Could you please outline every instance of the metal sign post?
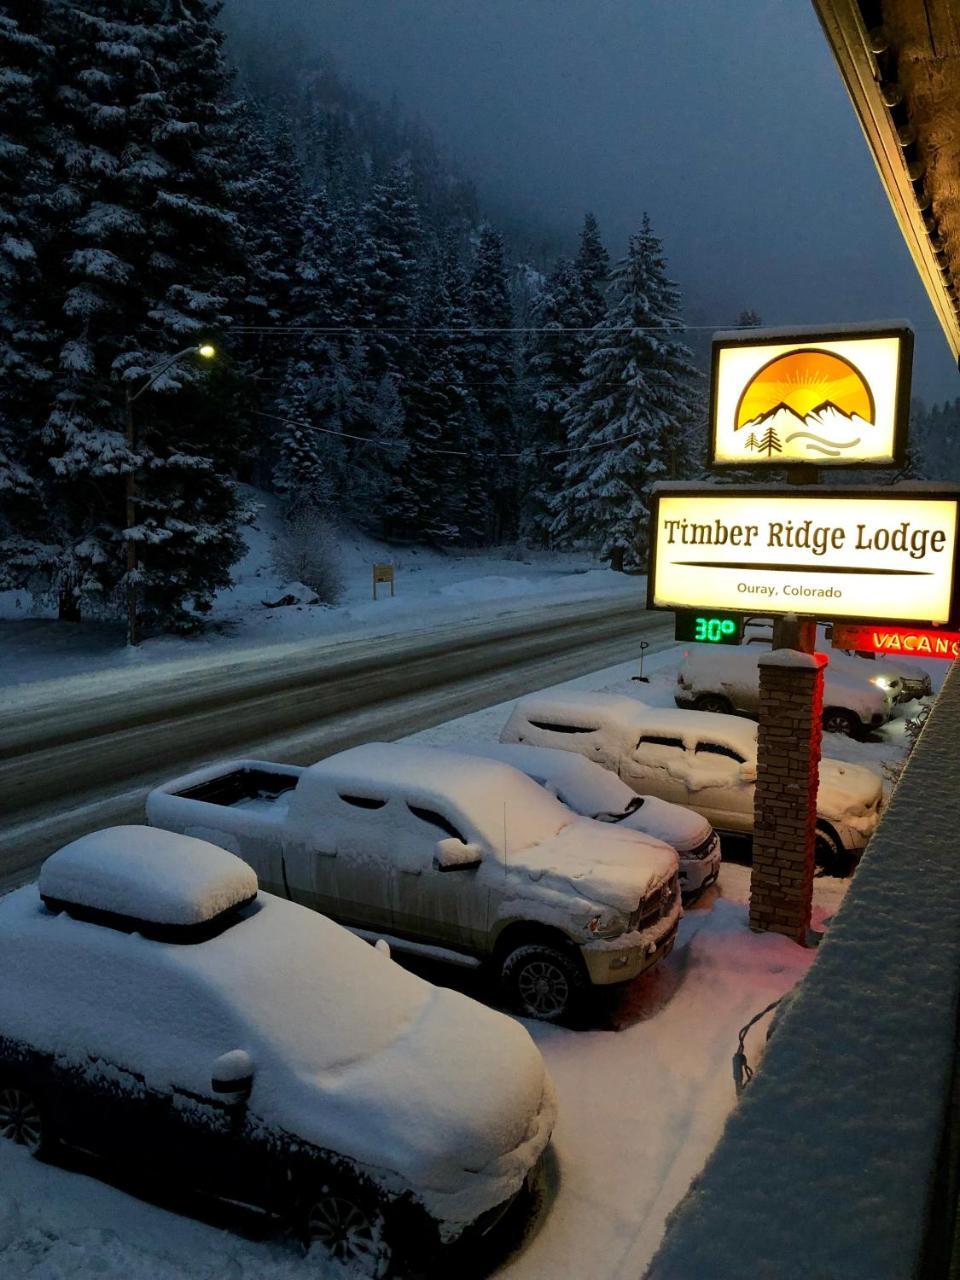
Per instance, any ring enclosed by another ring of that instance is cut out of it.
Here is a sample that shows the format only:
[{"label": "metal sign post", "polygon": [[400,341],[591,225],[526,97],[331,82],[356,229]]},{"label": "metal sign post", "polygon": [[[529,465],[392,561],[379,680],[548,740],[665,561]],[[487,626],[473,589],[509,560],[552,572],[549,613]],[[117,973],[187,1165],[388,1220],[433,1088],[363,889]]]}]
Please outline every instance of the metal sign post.
[{"label": "metal sign post", "polygon": [[816,653],[816,619],[834,619],[836,625],[882,621],[896,628],[956,626],[960,619],[957,583],[960,488],[948,486],[937,492],[906,484],[869,488],[819,488],[819,468],[899,466],[906,453],[913,335],[902,323],[819,330],[740,330],[714,338],[710,406],[709,460],[711,467],[787,468],[786,484],[734,488],[680,484],[655,486],[651,508],[648,606],[677,612],[677,632],[703,644],[724,642],[724,622],[748,612],[774,618],[773,648],[758,659],[760,691],[750,915],[751,928],[780,932],[802,943],[809,942],[815,840],[826,849],[837,838],[816,825],[822,727],[824,654]]}]

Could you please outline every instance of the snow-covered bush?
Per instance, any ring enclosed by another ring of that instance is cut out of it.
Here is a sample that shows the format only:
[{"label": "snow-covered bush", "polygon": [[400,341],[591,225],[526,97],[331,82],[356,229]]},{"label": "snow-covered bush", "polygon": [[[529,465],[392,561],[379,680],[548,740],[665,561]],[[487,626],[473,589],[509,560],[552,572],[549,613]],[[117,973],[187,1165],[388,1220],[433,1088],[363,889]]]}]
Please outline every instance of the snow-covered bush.
[{"label": "snow-covered bush", "polygon": [[274,539],[272,554],[272,567],[283,582],[295,581],[304,584],[313,590],[322,604],[333,605],[338,603],[344,591],[344,576],[339,546],[332,526],[316,508],[304,505],[292,508]]}]

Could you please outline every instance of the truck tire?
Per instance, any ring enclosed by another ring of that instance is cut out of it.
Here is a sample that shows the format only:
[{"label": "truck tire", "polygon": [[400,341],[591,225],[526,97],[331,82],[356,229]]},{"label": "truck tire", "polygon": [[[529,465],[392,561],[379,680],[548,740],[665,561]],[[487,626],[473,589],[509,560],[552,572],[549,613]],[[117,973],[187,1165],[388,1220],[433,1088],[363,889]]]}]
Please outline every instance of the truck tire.
[{"label": "truck tire", "polygon": [[859,737],[862,729],[861,719],[854,713],[843,708],[829,707],[823,713],[823,731],[837,733],[854,738]]},{"label": "truck tire", "polygon": [[854,859],[852,855],[846,850],[833,830],[824,824],[818,823],[815,832],[815,862],[826,874],[836,876],[847,876],[852,869]]},{"label": "truck tire", "polygon": [[733,714],[733,708],[728,699],[721,695],[715,694],[702,694],[695,700],[695,710],[706,712],[724,714]]},{"label": "truck tire", "polygon": [[517,947],[504,958],[500,973],[501,984],[512,1005],[525,1016],[549,1022],[560,1022],[571,1016],[582,1001],[587,986],[584,974],[576,958],[560,949],[544,943],[529,943]]}]

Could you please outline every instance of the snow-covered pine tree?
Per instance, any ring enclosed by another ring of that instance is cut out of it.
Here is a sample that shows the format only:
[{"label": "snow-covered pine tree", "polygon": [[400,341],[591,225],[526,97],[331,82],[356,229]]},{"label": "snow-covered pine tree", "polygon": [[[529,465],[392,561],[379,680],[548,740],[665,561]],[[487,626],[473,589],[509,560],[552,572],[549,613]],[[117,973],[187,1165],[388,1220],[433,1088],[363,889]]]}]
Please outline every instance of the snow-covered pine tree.
[{"label": "snow-covered pine tree", "polygon": [[459,425],[459,435],[453,447],[463,452],[463,457],[455,459],[452,468],[454,488],[460,499],[458,518],[459,540],[462,545],[480,546],[489,540],[493,522],[494,488],[489,463],[495,451],[494,437],[481,412],[470,381],[473,355],[470,283],[462,261],[456,233],[448,231],[441,239],[434,269],[439,272],[447,302],[446,325],[449,356],[457,375],[458,399],[462,404]]},{"label": "snow-covered pine tree", "polygon": [[456,454],[463,449],[468,403],[456,357],[456,346],[452,336],[452,305],[447,291],[443,255],[436,248],[430,259],[422,281],[415,317],[417,333],[415,342],[411,344],[402,391],[405,419],[406,457],[387,498],[386,521],[388,532],[437,545],[449,545],[461,539],[460,524],[465,507],[462,459]]},{"label": "snow-covered pine tree", "polygon": [[584,219],[575,266],[580,279],[583,298],[583,324],[588,328],[598,323],[604,316],[606,309],[606,290],[610,275],[610,257],[602,241],[597,220],[593,213],[587,212]]},{"label": "snow-covered pine tree", "polygon": [[41,260],[50,229],[36,199],[49,193],[51,178],[49,130],[46,123],[53,83],[53,50],[45,38],[42,8],[32,0],[9,0],[0,9],[0,588],[22,586],[45,562],[43,494],[36,480],[38,438],[37,401],[42,399],[49,376],[47,368],[57,337],[42,302]]},{"label": "snow-covered pine tree", "polygon": [[363,234],[357,266],[363,285],[363,305],[369,331],[368,346],[372,373],[378,378],[383,374],[402,372],[417,300],[419,256],[422,248],[422,227],[409,167],[405,161],[397,161],[391,167],[384,180],[376,184],[362,211]]},{"label": "snow-covered pine tree", "polygon": [[559,456],[566,444],[566,402],[580,382],[588,313],[580,270],[567,259],[558,259],[531,314],[532,331],[525,346],[523,383],[526,401],[522,479],[522,532],[547,545],[553,518],[552,503],[560,485]]},{"label": "snow-covered pine tree", "polygon": [[469,284],[470,313],[473,327],[467,348],[468,386],[476,402],[484,430],[490,437],[492,449],[483,462],[492,486],[493,525],[487,535],[497,543],[515,536],[518,524],[518,466],[516,460],[503,456],[519,452],[514,417],[515,387],[515,349],[509,279],[505,264],[503,237],[487,223],[481,228]]},{"label": "snow-covered pine tree", "polygon": [[[290,274],[292,279],[287,323],[304,330],[301,334],[289,334],[285,345],[295,345],[296,353],[288,358],[274,410],[285,420],[274,441],[276,486],[293,508],[305,504],[329,510],[337,493],[342,495],[349,445],[335,433],[352,433],[359,415],[360,354],[348,346],[341,332],[344,264],[339,255],[338,221],[323,190],[317,190],[306,200],[302,215],[301,238]],[[353,353],[352,363],[346,353]]]},{"label": "snow-covered pine tree", "polygon": [[697,406],[699,375],[679,338],[681,306],[678,288],[668,279],[661,245],[645,215],[641,232],[630,239],[628,251],[612,273],[608,316],[591,331],[582,380],[569,401],[567,416],[568,445],[574,450],[561,463],[562,489],[555,501],[554,535],[560,541],[591,545],[618,570],[627,560],[643,565],[648,549],[649,492],[652,484],[677,470],[676,445]]},{"label": "snow-covered pine tree", "polygon": [[227,296],[240,286],[236,222],[227,200],[230,116],[223,99],[229,82],[222,55],[215,0],[147,0],[128,11],[107,0],[78,0],[46,6],[45,35],[55,52],[50,114],[53,189],[39,204],[55,228],[41,263],[47,302],[63,337],[49,369],[42,465],[49,586],[73,602],[107,601],[125,579],[124,491],[127,472],[137,466],[139,496],[134,540],[143,554],[140,581],[144,618],[159,625],[195,626],[215,590],[229,583],[229,568],[239,552],[242,506],[231,476],[245,442],[224,420],[195,361],[177,363],[136,402],[137,448],[131,455],[124,440],[124,389],[139,389],[159,363],[229,323]]}]

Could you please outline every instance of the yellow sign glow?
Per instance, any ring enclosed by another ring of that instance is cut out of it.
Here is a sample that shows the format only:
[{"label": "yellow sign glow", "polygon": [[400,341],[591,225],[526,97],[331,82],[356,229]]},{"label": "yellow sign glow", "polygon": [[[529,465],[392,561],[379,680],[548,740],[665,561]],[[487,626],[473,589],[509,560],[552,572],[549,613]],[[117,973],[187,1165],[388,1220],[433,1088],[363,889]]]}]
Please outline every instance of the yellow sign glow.
[{"label": "yellow sign glow", "polygon": [[908,409],[912,334],[903,329],[855,336],[803,334],[793,338],[753,338],[747,330],[714,341],[711,417],[712,462],[722,465],[809,463],[819,466],[889,464],[900,456]]},{"label": "yellow sign glow", "polygon": [[849,490],[672,491],[666,488],[657,492],[652,516],[654,545],[648,594],[651,607],[708,609],[770,614],[792,612],[838,618],[941,624],[953,621],[960,488],[932,495],[893,486],[881,497],[875,490],[862,497]]}]

